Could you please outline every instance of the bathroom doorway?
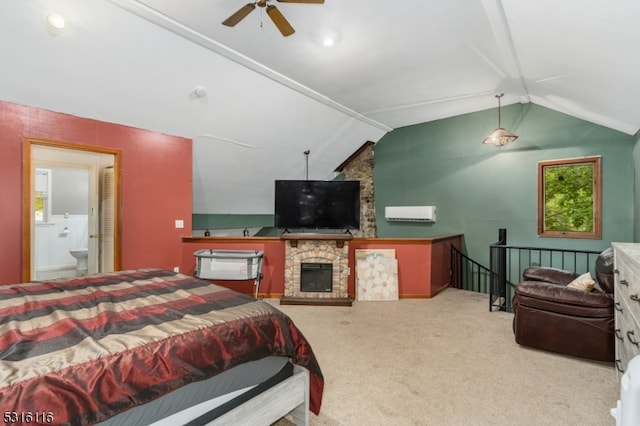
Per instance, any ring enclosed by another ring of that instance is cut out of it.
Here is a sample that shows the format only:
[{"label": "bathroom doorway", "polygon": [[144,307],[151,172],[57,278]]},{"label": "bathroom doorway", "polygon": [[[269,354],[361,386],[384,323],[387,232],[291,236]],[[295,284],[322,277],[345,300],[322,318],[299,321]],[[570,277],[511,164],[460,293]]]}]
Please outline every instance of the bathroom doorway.
[{"label": "bathroom doorway", "polygon": [[25,139],[25,161],[23,211],[23,221],[28,223],[28,232],[23,234],[23,281],[38,281],[120,269],[119,242],[119,199],[118,183],[119,151],[41,140]]}]

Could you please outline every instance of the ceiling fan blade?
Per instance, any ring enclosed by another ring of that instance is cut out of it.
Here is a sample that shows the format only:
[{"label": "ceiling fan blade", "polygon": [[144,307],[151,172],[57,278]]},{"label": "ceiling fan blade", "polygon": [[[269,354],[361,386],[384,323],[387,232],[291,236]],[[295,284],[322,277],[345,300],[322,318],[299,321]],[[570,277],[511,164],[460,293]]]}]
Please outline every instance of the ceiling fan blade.
[{"label": "ceiling fan blade", "polygon": [[297,3],[316,4],[323,4],[324,2],[324,0],[277,0],[278,2],[285,3]]},{"label": "ceiling fan blade", "polygon": [[293,28],[281,13],[275,6],[269,5],[267,7],[267,13],[275,25],[284,37],[291,35],[296,31]]},{"label": "ceiling fan blade", "polygon": [[256,6],[255,3],[248,3],[221,23],[224,25],[232,27],[239,23],[243,19],[251,12],[255,9]]}]

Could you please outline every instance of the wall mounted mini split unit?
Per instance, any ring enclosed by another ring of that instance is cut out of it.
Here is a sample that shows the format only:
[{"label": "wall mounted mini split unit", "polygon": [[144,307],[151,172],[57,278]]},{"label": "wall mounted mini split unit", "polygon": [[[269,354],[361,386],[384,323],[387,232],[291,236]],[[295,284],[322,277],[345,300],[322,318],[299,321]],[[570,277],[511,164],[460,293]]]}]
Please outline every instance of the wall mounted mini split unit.
[{"label": "wall mounted mini split unit", "polygon": [[388,221],[398,221],[421,222],[436,222],[436,206],[385,206],[385,219]]}]

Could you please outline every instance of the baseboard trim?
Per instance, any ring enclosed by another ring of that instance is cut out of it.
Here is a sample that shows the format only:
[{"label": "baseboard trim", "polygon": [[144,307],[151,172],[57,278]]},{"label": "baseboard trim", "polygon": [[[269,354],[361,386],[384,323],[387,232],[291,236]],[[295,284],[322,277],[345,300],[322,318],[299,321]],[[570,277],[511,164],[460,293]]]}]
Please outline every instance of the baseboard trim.
[{"label": "baseboard trim", "polygon": [[303,305],[326,306],[352,306],[353,299],[347,298],[303,298],[299,297],[283,296],[280,300],[280,305]]}]

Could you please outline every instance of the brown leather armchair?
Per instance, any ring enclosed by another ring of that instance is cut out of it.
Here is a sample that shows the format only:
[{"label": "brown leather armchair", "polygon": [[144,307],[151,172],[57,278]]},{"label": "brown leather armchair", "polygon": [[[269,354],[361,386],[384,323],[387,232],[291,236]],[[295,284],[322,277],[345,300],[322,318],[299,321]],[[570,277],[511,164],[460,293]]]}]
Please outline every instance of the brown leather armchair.
[{"label": "brown leather armchair", "polygon": [[513,327],[516,342],[521,345],[594,360],[611,362],[615,359],[613,250],[609,248],[601,253],[597,258],[595,276],[596,284],[591,292],[565,287],[579,275],[559,269],[544,267],[529,267],[523,273],[523,281],[516,286],[513,301],[514,316]]}]

